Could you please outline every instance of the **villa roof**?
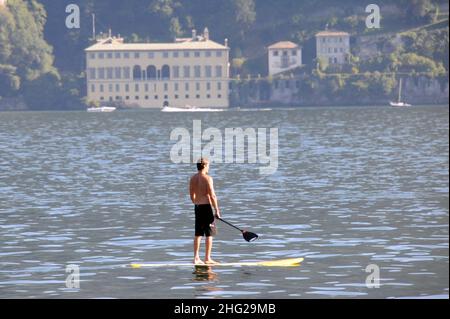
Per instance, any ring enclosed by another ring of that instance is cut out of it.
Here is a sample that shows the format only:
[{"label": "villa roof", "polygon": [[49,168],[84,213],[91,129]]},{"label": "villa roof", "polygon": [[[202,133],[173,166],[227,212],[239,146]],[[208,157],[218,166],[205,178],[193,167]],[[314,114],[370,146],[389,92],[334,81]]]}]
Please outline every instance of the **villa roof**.
[{"label": "villa roof", "polygon": [[269,46],[268,49],[294,49],[299,47],[298,45],[292,42],[288,41],[281,41],[279,42],[278,42]]},{"label": "villa roof", "polygon": [[113,38],[108,38],[100,41],[84,50],[88,52],[103,51],[149,51],[172,50],[204,50],[208,49],[225,50],[229,50],[226,46],[210,40],[196,41],[189,40],[177,42],[169,43],[124,43]]},{"label": "villa roof", "polygon": [[325,36],[348,36],[351,35],[347,32],[339,31],[321,31],[316,34],[316,37]]}]

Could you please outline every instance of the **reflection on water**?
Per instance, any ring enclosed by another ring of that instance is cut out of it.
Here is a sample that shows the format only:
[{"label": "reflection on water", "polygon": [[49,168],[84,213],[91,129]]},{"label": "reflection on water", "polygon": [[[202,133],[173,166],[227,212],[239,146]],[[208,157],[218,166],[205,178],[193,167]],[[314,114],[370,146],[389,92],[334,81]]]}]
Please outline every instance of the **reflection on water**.
[{"label": "reflection on water", "polygon": [[218,276],[216,275],[218,274],[213,271],[212,267],[197,266],[193,268],[195,268],[195,271],[192,273],[195,275],[194,278],[195,281],[201,281],[199,282],[206,281],[216,281]]},{"label": "reflection on water", "polygon": [[[39,113],[0,113],[0,297],[97,298],[342,298],[352,297],[391,298],[411,297],[422,298],[448,296],[448,202],[449,138],[448,107],[415,107],[408,109],[378,108],[318,108],[193,114],[163,113],[155,111],[102,114],[45,112]],[[213,164],[211,168],[224,216],[230,222],[261,236],[253,243],[246,243],[239,232],[224,224],[218,224],[219,233],[214,243],[214,259],[223,262],[250,261],[305,257],[301,267],[288,268],[204,267],[172,267],[153,269],[132,269],[125,266],[132,262],[165,262],[188,263],[192,261],[193,211],[187,192],[187,182],[194,169],[191,165],[176,165],[169,161],[171,129],[178,127],[192,128],[193,119],[200,119],[204,128],[249,127],[277,127],[279,131],[279,170],[272,176],[260,176],[257,164]],[[80,290],[65,288],[66,268],[70,264],[80,265]],[[368,289],[365,283],[369,263],[380,266],[381,289]]]}]

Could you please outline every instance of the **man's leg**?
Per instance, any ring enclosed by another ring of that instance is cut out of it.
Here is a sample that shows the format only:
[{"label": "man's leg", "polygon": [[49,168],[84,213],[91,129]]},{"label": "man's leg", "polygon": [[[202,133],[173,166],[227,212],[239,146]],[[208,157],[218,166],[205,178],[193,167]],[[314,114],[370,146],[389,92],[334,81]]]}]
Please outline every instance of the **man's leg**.
[{"label": "man's leg", "polygon": [[206,246],[205,253],[206,251],[205,258],[205,263],[210,264],[216,264],[217,262],[216,263],[213,259],[212,261],[211,254],[212,249],[213,237],[211,236],[207,237],[206,236],[205,242]]},{"label": "man's leg", "polygon": [[203,236],[195,236],[194,241],[194,264],[203,264],[203,260],[202,262],[199,256],[200,245],[202,237]]}]

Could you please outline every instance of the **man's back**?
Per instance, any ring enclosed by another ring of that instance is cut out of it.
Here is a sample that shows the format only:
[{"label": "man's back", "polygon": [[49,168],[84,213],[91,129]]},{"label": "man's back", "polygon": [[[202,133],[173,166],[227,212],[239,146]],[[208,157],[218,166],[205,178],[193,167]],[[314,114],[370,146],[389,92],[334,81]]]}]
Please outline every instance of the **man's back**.
[{"label": "man's back", "polygon": [[212,183],[212,178],[204,174],[198,173],[191,177],[190,188],[191,198],[194,204],[198,205],[205,204],[210,204],[210,199],[209,195],[210,189],[210,183]]}]

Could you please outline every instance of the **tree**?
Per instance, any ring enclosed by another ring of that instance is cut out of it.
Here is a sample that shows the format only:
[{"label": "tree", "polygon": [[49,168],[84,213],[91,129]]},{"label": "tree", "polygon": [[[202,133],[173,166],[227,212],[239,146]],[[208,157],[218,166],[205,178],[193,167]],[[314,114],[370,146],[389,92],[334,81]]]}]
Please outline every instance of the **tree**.
[{"label": "tree", "polygon": [[170,21],[170,32],[173,37],[179,37],[183,35],[183,31],[178,18],[177,17],[173,17]]},{"label": "tree", "polygon": [[8,65],[1,65],[0,63],[0,97],[3,96],[3,97],[15,95],[14,94],[19,90],[20,86],[20,77],[16,75],[16,69],[14,66]]}]

